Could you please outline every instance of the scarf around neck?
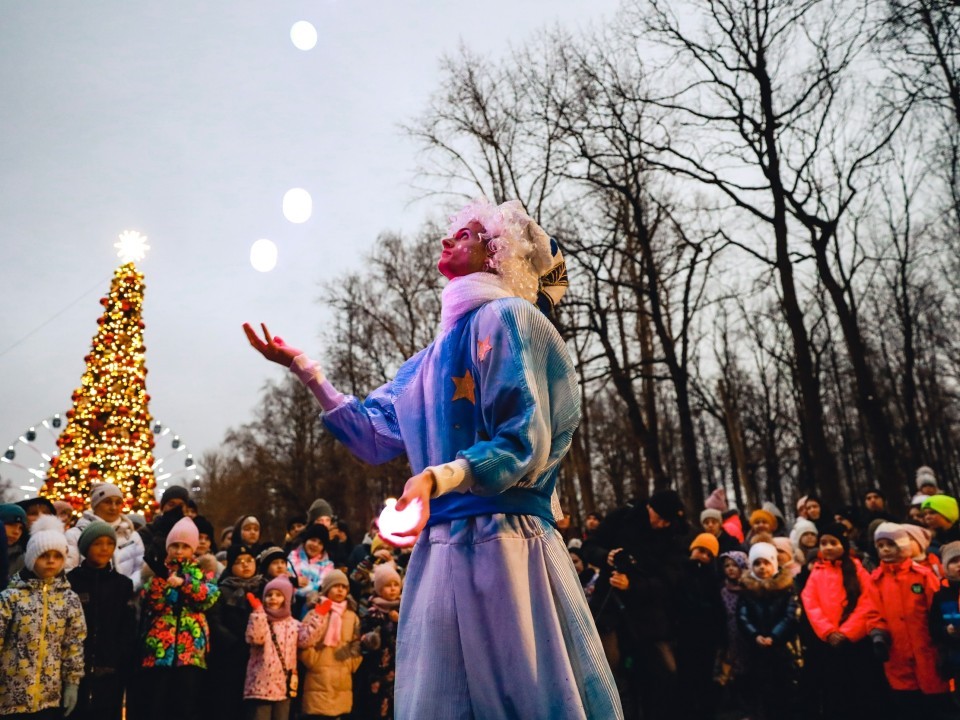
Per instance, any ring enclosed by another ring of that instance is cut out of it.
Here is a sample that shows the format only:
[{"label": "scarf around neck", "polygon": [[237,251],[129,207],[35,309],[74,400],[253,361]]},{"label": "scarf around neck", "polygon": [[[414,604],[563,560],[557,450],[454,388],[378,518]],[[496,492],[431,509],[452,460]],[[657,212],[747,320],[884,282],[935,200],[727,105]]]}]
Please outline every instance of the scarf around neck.
[{"label": "scarf around neck", "polygon": [[342,617],[347,607],[347,600],[337,603],[332,603],[331,610],[329,614],[329,623],[324,637],[323,644],[328,647],[338,647],[341,641],[342,623]]},{"label": "scarf around neck", "polygon": [[481,305],[494,300],[515,297],[515,293],[508,290],[499,276],[488,272],[478,272],[451,279],[442,292],[441,299],[441,332],[447,332],[465,315]]}]

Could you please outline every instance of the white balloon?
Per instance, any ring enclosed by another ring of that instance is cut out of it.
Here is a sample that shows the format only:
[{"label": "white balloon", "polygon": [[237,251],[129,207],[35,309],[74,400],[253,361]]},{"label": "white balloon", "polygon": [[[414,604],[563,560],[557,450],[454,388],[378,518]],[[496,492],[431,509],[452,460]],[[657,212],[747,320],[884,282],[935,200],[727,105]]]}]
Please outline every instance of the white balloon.
[{"label": "white balloon", "polygon": [[312,211],[312,199],[309,193],[305,190],[301,188],[294,188],[287,191],[284,196],[282,202],[283,214],[288,221],[298,224],[306,222],[311,217]]},{"label": "white balloon", "polygon": [[276,244],[272,241],[268,239],[259,239],[252,244],[250,251],[250,261],[253,268],[261,272],[268,272],[274,269],[277,263],[278,251]]},{"label": "white balloon", "polygon": [[395,509],[396,500],[388,499],[378,521],[379,535],[387,542],[398,547],[404,547],[412,545],[416,542],[416,536],[399,536],[395,533],[405,532],[412,529],[419,523],[423,513],[423,506],[420,500],[415,498],[410,503],[402,512]]},{"label": "white balloon", "polygon": [[318,37],[316,29],[310,22],[301,20],[293,24],[290,31],[291,41],[296,48],[303,51],[308,51],[314,48],[316,45]]}]

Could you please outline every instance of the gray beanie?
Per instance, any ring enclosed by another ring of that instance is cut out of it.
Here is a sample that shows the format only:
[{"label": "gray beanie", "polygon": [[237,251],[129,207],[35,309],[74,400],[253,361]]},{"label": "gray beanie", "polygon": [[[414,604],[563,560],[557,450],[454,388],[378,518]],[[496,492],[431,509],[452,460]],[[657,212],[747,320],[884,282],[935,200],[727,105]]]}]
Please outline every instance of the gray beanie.
[{"label": "gray beanie", "polygon": [[308,510],[308,524],[313,524],[318,518],[326,516],[331,518],[333,515],[333,507],[324,499],[318,497],[310,506]]},{"label": "gray beanie", "polygon": [[704,520],[709,518],[713,518],[722,523],[722,514],[719,510],[711,508],[707,508],[702,511],[700,515],[700,521],[702,524]]},{"label": "gray beanie", "polygon": [[78,548],[81,554],[85,557],[91,544],[97,539],[104,536],[112,538],[116,543],[116,533],[113,527],[109,524],[103,521],[97,520],[89,524],[82,532],[78,540]]},{"label": "gray beanie", "polygon": [[346,575],[342,571],[334,569],[328,572],[323,578],[321,584],[321,594],[325,595],[334,585],[341,584],[347,586],[349,589],[349,583]]},{"label": "gray beanie", "polygon": [[941,561],[944,566],[948,565],[950,561],[960,555],[960,541],[954,541],[941,546]]}]

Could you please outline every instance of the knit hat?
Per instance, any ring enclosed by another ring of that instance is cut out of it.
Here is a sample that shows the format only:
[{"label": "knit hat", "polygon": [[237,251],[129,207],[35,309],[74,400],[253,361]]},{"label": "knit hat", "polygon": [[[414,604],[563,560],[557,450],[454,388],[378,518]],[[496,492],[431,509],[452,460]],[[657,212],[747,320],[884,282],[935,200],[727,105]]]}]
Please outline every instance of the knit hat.
[{"label": "knit hat", "polygon": [[268,582],[264,588],[262,597],[265,602],[267,593],[272,590],[278,590],[283,594],[284,600],[283,606],[279,609],[275,610],[265,607],[264,609],[268,616],[277,621],[291,616],[291,605],[293,593],[293,587],[288,577],[283,576],[279,576]]},{"label": "knit hat", "polygon": [[323,578],[321,584],[321,594],[325,595],[334,585],[342,584],[349,588],[349,583],[346,575],[340,570],[335,569],[328,572]]},{"label": "knit hat", "polygon": [[706,508],[701,512],[700,517],[700,521],[702,525],[705,519],[712,518],[722,523],[722,514],[720,510],[712,508]]},{"label": "knit hat", "polygon": [[850,547],[849,540],[846,534],[846,527],[840,523],[835,522],[825,525],[820,532],[820,539],[826,535],[836,538],[841,544],[845,553],[848,552]]},{"label": "knit hat", "polygon": [[748,560],[749,567],[752,568],[755,561],[759,559],[764,559],[770,562],[773,566],[774,574],[778,571],[779,566],[776,547],[772,544],[764,542],[760,542],[754,544],[750,549]]},{"label": "knit hat", "polygon": [[705,507],[708,509],[712,509],[717,510],[722,513],[728,509],[724,488],[718,487],[708,496],[705,502]]},{"label": "knit hat", "polygon": [[307,518],[308,524],[314,524],[318,518],[326,516],[331,518],[334,514],[332,506],[324,499],[318,498],[312,503],[308,509]]},{"label": "knit hat", "polygon": [[748,555],[744,552],[735,550],[733,551],[726,551],[719,556],[721,561],[726,558],[729,558],[734,561],[741,570],[748,568]]},{"label": "knit hat", "polygon": [[53,502],[53,505],[57,514],[62,512],[66,512],[73,515],[74,507],[68,502],[59,500]]},{"label": "knit hat", "polygon": [[886,522],[882,522],[875,531],[874,538],[875,542],[881,539],[887,539],[895,542],[902,551],[909,551],[910,537],[902,525],[896,523]]},{"label": "knit hat", "polygon": [[672,528],[677,525],[681,526],[685,525],[686,520],[685,511],[682,501],[678,493],[673,490],[666,490],[655,493],[648,498],[647,505],[653,509],[662,519],[669,522]]},{"label": "knit hat", "polygon": [[91,544],[97,539],[104,536],[109,537],[116,543],[117,538],[115,530],[110,524],[100,520],[97,520],[90,523],[82,532],[78,540],[78,548],[81,555],[85,557]]},{"label": "knit hat", "polygon": [[919,546],[922,553],[925,553],[929,547],[932,539],[932,533],[926,528],[910,523],[904,523],[901,526],[912,540],[916,541]]},{"label": "knit hat", "polygon": [[931,509],[946,518],[951,524],[956,523],[960,515],[960,509],[955,498],[945,495],[928,496],[922,505],[923,510]]},{"label": "knit hat", "polygon": [[126,515],[128,520],[133,524],[134,528],[138,530],[144,528],[146,525],[146,521],[144,517],[138,513],[130,513]]},{"label": "knit hat", "polygon": [[815,535],[819,535],[818,527],[813,522],[801,517],[796,520],[789,536],[792,543],[795,547],[799,548],[800,544],[800,538],[807,533],[811,533]]},{"label": "knit hat", "polygon": [[298,539],[298,544],[302,544],[312,538],[320,540],[325,547],[329,545],[329,531],[327,527],[321,524],[310,524],[301,533]]},{"label": "knit hat", "polygon": [[796,510],[798,514],[802,513],[805,509],[806,503],[808,499],[808,495],[802,495],[797,499],[796,504]]},{"label": "knit hat", "polygon": [[772,501],[764,501],[761,506],[761,508],[771,513],[776,518],[777,522],[776,527],[785,527],[786,521],[782,512]]},{"label": "knit hat", "polygon": [[919,490],[926,486],[937,486],[936,476],[932,468],[928,466],[922,466],[917,469],[915,477],[918,491]]},{"label": "knit hat", "polygon": [[402,584],[402,580],[393,562],[385,562],[379,564],[374,567],[373,577],[374,583],[374,590],[378,596],[389,581],[395,580]]},{"label": "knit hat", "polygon": [[259,573],[266,576],[268,567],[274,560],[279,559],[286,561],[287,555],[282,548],[275,546],[271,546],[262,551],[257,558]]},{"label": "knit hat", "polygon": [[242,555],[247,555],[256,561],[256,555],[255,555],[252,547],[244,544],[232,544],[227,550],[227,569],[230,570],[238,558]]},{"label": "knit hat", "polygon": [[175,542],[180,542],[185,544],[195,551],[199,542],[199,533],[195,524],[191,518],[187,517],[183,517],[173,526],[167,536],[165,547],[168,548]]},{"label": "knit hat", "polygon": [[35,505],[41,505],[45,507],[50,515],[56,515],[56,510],[52,502],[46,497],[39,496],[19,501],[16,504],[22,508],[26,512],[31,507]]},{"label": "knit hat", "polygon": [[199,534],[204,534],[208,536],[211,544],[211,551],[216,552],[215,535],[215,529],[211,522],[203,516],[199,515],[193,518],[192,518],[197,528]]},{"label": "knit hat", "polygon": [[699,548],[704,549],[711,553],[712,557],[716,558],[719,554],[719,542],[717,538],[710,533],[702,533],[697,535],[689,547],[691,551],[695,548]]},{"label": "knit hat", "polygon": [[920,507],[926,500],[929,496],[923,493],[917,492],[911,499],[910,503],[911,507]]},{"label": "knit hat", "polygon": [[160,502],[160,508],[162,509],[170,500],[179,499],[185,502],[189,499],[189,490],[185,487],[178,485],[172,485],[163,492]]},{"label": "knit hat", "polygon": [[23,508],[16,504],[0,504],[0,521],[4,524],[12,524],[19,523],[25,528],[27,524],[27,517]]},{"label": "knit hat", "polygon": [[788,537],[774,537],[772,540],[772,544],[780,551],[785,552],[793,558],[794,556],[794,548]]},{"label": "knit hat", "polygon": [[954,541],[941,546],[941,561],[944,568],[954,558],[960,556],[960,541]]},{"label": "knit hat", "polygon": [[89,500],[91,509],[95,509],[100,502],[109,497],[123,498],[123,492],[115,485],[108,482],[101,482],[93,486],[90,493]]},{"label": "knit hat", "polygon": [[54,515],[43,515],[36,520],[32,527],[25,554],[25,567],[33,572],[36,560],[47,551],[56,551],[61,553],[65,559],[68,553],[68,546],[61,521]]},{"label": "knit hat", "polygon": [[772,529],[776,529],[778,526],[778,522],[774,514],[765,509],[761,508],[754,511],[750,516],[749,523],[751,526],[759,519],[766,519]]}]

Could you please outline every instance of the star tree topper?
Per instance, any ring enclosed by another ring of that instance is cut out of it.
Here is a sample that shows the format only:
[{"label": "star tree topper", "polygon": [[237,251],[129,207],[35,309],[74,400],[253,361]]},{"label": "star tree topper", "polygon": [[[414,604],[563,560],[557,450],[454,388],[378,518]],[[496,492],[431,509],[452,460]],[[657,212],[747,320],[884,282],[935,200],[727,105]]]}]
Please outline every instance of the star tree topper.
[{"label": "star tree topper", "polygon": [[148,238],[136,231],[128,231],[122,232],[119,236],[119,241],[113,245],[117,250],[118,255],[124,263],[142,261],[150,247],[146,242]]}]

